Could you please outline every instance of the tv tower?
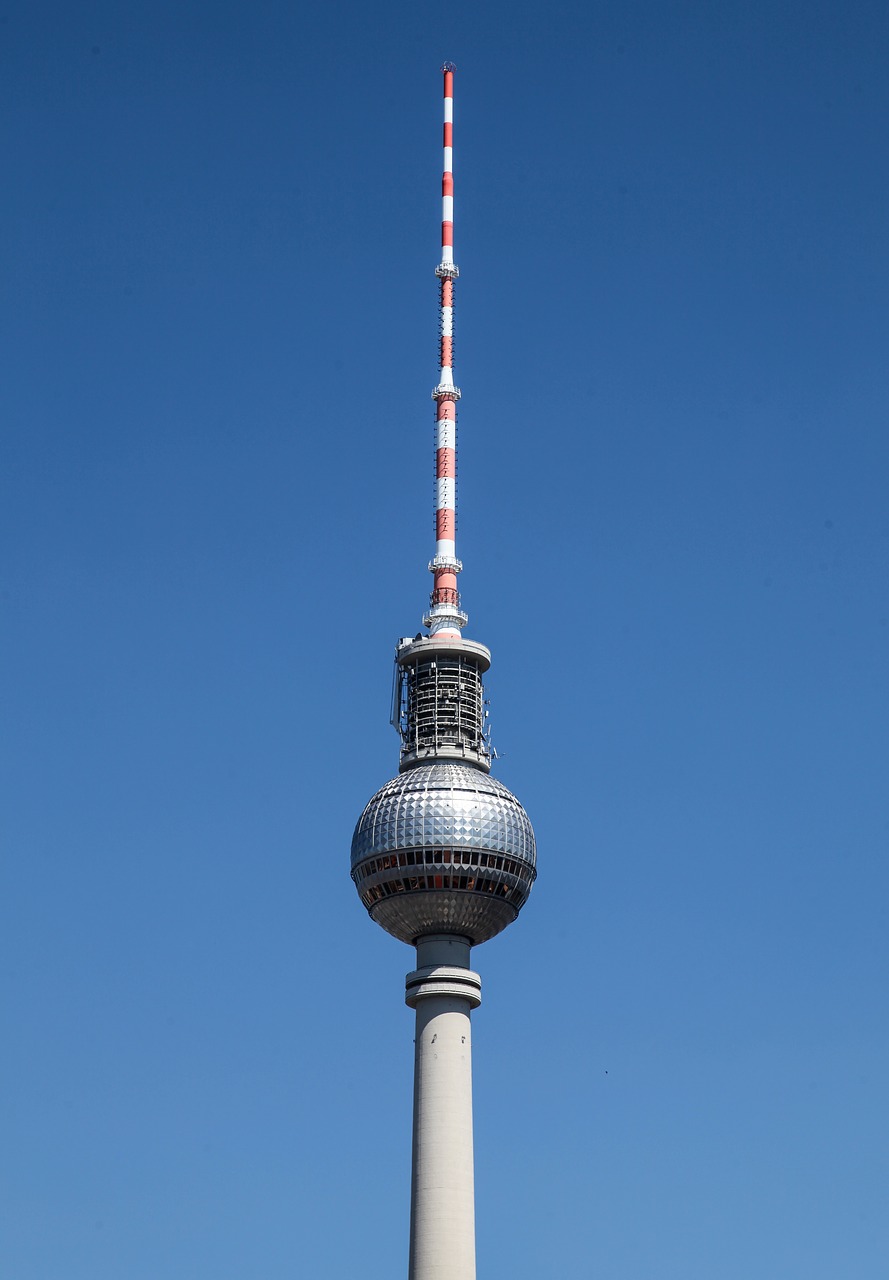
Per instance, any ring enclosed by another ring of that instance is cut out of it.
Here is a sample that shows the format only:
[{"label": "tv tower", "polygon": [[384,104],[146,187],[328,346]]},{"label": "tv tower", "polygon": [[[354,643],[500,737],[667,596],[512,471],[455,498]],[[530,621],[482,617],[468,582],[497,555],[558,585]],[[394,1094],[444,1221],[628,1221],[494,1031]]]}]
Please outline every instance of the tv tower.
[{"label": "tv tower", "polygon": [[454,291],[459,272],[453,256],[453,64],[445,62],[441,261],[435,270],[440,286],[440,374],[432,395],[436,405],[436,551],[429,565],[434,584],[423,624],[429,634],[400,640],[396,646],[392,722],[401,737],[399,774],[373,796],[358,821],[351,845],[351,876],[372,919],[397,938],[416,947],[416,969],[406,976],[406,1002],[416,1013],[409,1280],[475,1280],[475,1262],[470,1011],[481,1003],[481,979],[470,967],[470,948],[490,939],[516,919],[536,876],[536,848],[532,826],[520,803],[505,786],[490,776],[491,757],[483,683],[492,656],[483,644],[462,638],[468,619],[462,611],[456,578],[463,566],[456,556],[456,409],[460,396],[453,374]]}]

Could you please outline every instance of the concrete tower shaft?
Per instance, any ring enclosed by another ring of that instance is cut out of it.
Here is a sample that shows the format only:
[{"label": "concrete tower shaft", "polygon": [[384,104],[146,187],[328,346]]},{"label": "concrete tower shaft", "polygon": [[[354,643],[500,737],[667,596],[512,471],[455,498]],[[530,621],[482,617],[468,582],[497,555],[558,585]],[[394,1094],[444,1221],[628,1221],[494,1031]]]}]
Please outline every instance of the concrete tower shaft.
[{"label": "concrete tower shaft", "polygon": [[417,945],[417,970],[406,977],[406,1003],[416,1010],[415,1056],[409,1280],[476,1280],[470,1012],[482,1002],[480,977],[469,969],[469,946],[454,937],[429,937]]}]

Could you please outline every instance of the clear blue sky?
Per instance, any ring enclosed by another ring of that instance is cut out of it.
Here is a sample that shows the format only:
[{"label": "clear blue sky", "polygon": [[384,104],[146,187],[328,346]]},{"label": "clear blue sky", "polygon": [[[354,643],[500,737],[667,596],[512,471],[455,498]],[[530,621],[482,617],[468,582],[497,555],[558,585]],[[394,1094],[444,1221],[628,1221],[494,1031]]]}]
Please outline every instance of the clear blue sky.
[{"label": "clear blue sky", "polygon": [[412,3],[35,3],[2,17],[4,470],[3,853],[3,1274],[13,1280],[390,1280],[406,1271],[412,1023],[401,996],[413,953],[368,922],[347,874],[351,829],[369,795],[396,771],[397,741],[386,721],[394,640],[417,629],[430,584],[441,60],[457,62],[457,376],[462,389],[459,547],[470,635],[492,646],[492,716],[501,777],[524,801],[539,834],[540,879],[519,924],[475,953],[486,1001],[474,1017],[479,1277],[518,1280],[882,1280],[889,1271],[887,1179],[887,448],[889,12],[884,3]]}]

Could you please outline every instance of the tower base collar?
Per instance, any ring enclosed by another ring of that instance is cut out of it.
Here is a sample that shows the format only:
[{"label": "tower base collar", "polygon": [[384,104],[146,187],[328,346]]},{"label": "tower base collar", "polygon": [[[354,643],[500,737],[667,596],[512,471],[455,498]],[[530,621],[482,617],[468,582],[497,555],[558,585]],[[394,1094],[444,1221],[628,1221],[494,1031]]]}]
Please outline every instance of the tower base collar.
[{"label": "tower base collar", "polygon": [[481,976],[469,969],[440,965],[434,965],[419,969],[408,974],[405,980],[406,985],[405,1002],[410,1008],[416,1008],[418,1003],[425,998],[443,996],[466,1000],[473,1009],[481,1004]]}]

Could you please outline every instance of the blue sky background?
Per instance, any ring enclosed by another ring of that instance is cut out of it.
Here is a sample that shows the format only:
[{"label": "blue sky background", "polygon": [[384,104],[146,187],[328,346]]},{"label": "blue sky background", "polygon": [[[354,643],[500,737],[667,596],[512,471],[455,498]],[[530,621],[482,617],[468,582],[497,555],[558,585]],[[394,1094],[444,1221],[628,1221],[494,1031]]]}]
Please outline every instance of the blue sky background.
[{"label": "blue sky background", "polygon": [[457,375],[462,388],[459,544],[470,635],[494,649],[490,688],[499,777],[524,801],[539,834],[540,880],[518,925],[474,954],[486,1001],[474,1017],[479,1277],[654,1280],[882,1280],[889,1266],[887,1217],[887,447],[889,10],[880,2],[449,4],[37,3],[2,14],[4,362],[3,952],[4,1274],[16,1280],[287,1280],[295,1276],[388,1280],[406,1269],[413,1027],[401,985],[413,953],[368,922],[347,874],[351,829],[370,794],[396,771],[397,741],[387,723],[392,645],[417,629],[429,586],[442,58],[456,61]]}]

